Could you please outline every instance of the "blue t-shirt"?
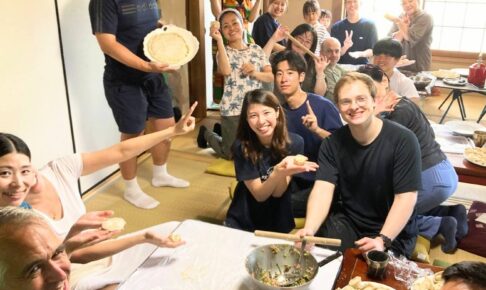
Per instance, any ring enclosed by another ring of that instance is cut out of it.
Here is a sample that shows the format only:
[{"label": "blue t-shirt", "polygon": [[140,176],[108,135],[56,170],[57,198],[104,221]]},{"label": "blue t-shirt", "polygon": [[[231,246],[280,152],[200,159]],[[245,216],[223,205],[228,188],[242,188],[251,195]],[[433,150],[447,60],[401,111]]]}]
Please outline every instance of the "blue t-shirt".
[{"label": "blue t-shirt", "polygon": [[337,38],[340,42],[342,46],[346,37],[346,31],[350,32],[353,31],[352,42],[353,40],[353,46],[351,46],[345,54],[340,57],[339,63],[344,64],[364,64],[368,63],[368,59],[364,57],[356,58],[350,57],[349,52],[358,51],[363,51],[368,49],[372,49],[377,41],[377,30],[374,22],[370,20],[365,18],[361,18],[358,22],[354,23],[350,23],[346,18],[334,24],[331,29],[331,36]]},{"label": "blue t-shirt", "polygon": [[[90,0],[89,9],[92,31],[93,34],[100,33],[112,34],[116,36],[116,40],[132,52],[141,58],[147,60],[143,52],[143,40],[146,35],[157,27],[157,22],[160,18],[160,12],[156,0]],[[151,74],[131,68],[123,64],[106,54],[105,55],[105,77],[109,80],[119,80],[134,83],[139,83]]]},{"label": "blue t-shirt", "polygon": [[[253,26],[252,31],[252,36],[256,44],[263,48],[274,33],[277,29],[279,25],[278,21],[272,17],[270,13],[267,12],[258,17]],[[282,46],[286,46],[286,42],[287,41],[283,40],[277,43],[281,44]]]},{"label": "blue t-shirt", "polygon": [[[320,145],[322,141],[320,137],[313,133],[306,127],[302,123],[302,117],[308,114],[306,102],[304,102],[299,108],[291,109],[286,102],[283,106],[286,115],[288,131],[297,134],[303,138],[304,142],[304,153],[309,159],[311,161],[317,162],[317,159]],[[338,110],[330,100],[316,94],[308,93],[307,98],[317,118],[318,124],[319,127],[332,133],[343,126]],[[298,175],[309,180],[315,180],[315,172],[309,172]]]},{"label": "blue t-shirt", "polygon": [[[228,210],[225,224],[230,227],[248,231],[261,230],[267,230],[287,233],[295,227],[292,211],[290,185],[287,190],[279,199],[271,196],[266,200],[258,203],[244,183],[245,180],[251,180],[259,178],[263,183],[273,171],[273,167],[279,163],[282,158],[276,158],[268,148],[263,149],[260,161],[256,164],[244,157],[241,142],[236,140],[233,148],[236,176],[238,182],[233,199]],[[290,143],[287,149],[289,155],[303,154],[303,141],[301,137],[293,133],[289,133]]]}]

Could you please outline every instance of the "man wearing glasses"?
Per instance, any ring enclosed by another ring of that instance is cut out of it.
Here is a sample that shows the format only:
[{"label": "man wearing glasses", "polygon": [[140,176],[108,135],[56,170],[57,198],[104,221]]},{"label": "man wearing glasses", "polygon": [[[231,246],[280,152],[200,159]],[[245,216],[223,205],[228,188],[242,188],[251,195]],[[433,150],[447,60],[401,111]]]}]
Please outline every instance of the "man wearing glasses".
[{"label": "man wearing glasses", "polygon": [[414,248],[417,232],[414,210],[417,197],[417,191],[421,185],[421,169],[419,144],[413,132],[393,122],[377,118],[374,113],[376,88],[373,81],[369,76],[358,73],[348,73],[336,84],[335,99],[342,118],[348,123],[323,141],[320,147],[318,160],[319,168],[316,174],[316,179],[308,201],[305,227],[297,233],[302,236],[314,235],[332,238],[338,238],[342,240],[341,250],[356,247],[363,251],[392,249],[395,254],[402,254],[410,257]]},{"label": "man wearing glasses", "polygon": [[334,24],[331,29],[331,36],[337,38],[342,45],[340,64],[364,64],[368,63],[368,57],[372,57],[372,48],[378,39],[376,26],[373,21],[360,17],[360,10],[361,0],[345,0],[346,18]]}]

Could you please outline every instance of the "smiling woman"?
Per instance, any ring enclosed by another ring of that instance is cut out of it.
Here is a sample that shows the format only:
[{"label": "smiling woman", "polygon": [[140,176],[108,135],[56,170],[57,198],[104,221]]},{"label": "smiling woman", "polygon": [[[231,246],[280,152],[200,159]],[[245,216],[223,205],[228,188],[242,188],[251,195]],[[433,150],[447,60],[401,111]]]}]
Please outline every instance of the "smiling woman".
[{"label": "smiling woman", "polygon": [[30,163],[31,155],[29,148],[21,139],[13,135],[9,134],[0,133],[0,207],[11,205],[26,207],[29,206],[23,202],[30,188],[35,182],[35,176],[32,167]]}]

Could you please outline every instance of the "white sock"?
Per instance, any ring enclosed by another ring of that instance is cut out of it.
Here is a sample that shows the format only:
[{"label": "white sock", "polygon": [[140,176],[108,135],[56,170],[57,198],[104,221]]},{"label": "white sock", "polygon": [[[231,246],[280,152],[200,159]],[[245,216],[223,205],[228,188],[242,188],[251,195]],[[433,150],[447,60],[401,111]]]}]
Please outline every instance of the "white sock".
[{"label": "white sock", "polygon": [[132,204],[139,208],[148,209],[156,208],[159,204],[159,202],[148,195],[144,192],[142,190],[139,186],[136,177],[130,180],[124,180],[126,187],[124,193],[124,198]]},{"label": "white sock", "polygon": [[191,184],[188,181],[174,177],[167,172],[167,164],[163,164],[165,165],[154,165],[153,168],[153,174],[152,185],[155,187],[161,187],[166,186],[182,188],[183,187],[187,187]]}]

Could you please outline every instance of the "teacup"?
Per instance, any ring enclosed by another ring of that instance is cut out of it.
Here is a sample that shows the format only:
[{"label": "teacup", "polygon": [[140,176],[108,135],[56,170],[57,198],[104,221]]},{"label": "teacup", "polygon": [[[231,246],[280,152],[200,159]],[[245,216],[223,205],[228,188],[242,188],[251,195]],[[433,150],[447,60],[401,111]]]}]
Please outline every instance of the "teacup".
[{"label": "teacup", "polygon": [[475,130],[473,136],[473,140],[475,144],[476,147],[483,147],[486,142],[486,130]]},{"label": "teacup", "polygon": [[386,268],[389,261],[389,255],[385,252],[376,250],[372,250],[365,254],[366,261],[368,265],[368,269],[367,274],[369,277],[377,279],[381,279],[385,277],[386,272]]}]

